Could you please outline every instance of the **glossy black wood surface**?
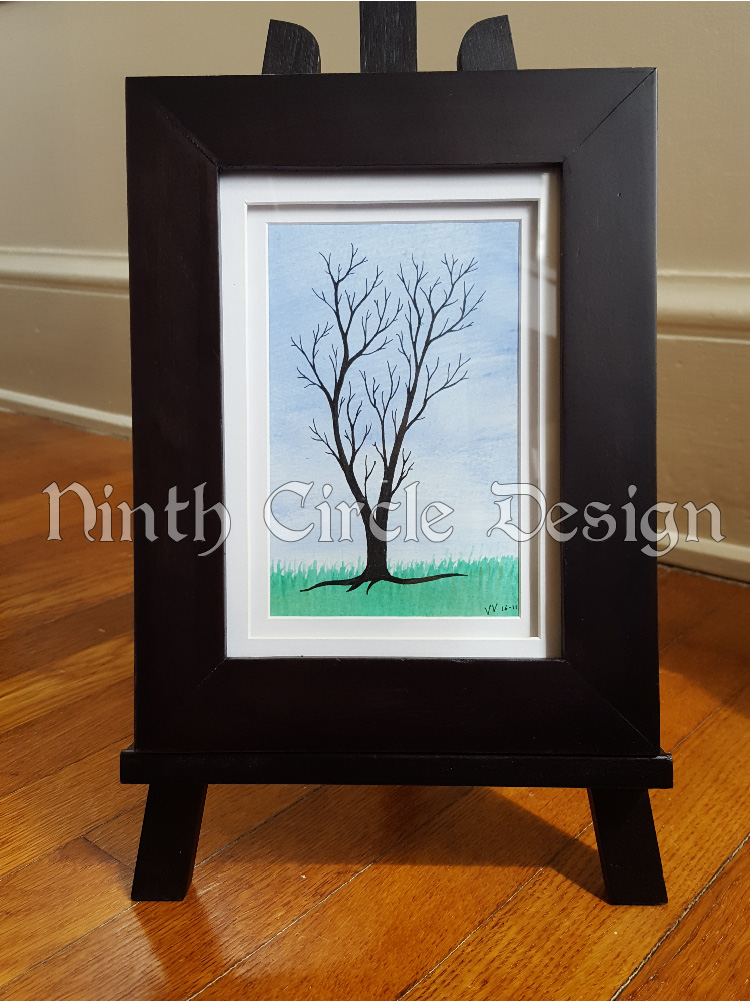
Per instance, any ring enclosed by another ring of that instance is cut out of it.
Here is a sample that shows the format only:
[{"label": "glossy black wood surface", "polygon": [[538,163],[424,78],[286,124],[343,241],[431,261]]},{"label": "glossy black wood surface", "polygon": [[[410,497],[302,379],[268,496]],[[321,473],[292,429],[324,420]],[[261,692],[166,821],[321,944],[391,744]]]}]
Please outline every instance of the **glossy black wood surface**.
[{"label": "glossy black wood surface", "polygon": [[123,782],[169,784],[205,783],[212,784],[301,783],[411,785],[480,785],[498,787],[537,786],[571,788],[607,787],[621,789],[672,788],[672,763],[670,755],[638,756],[519,754],[440,754],[367,753],[211,752],[144,751],[131,747],[121,753],[121,777]]},{"label": "glossy black wood surface", "polygon": [[207,790],[206,784],[191,778],[180,780],[171,779],[165,782],[150,781],[131,893],[132,900],[183,900],[191,883]]},{"label": "glossy black wood surface", "polygon": [[228,659],[168,721],[172,747],[204,751],[218,747],[256,751],[367,752],[379,751],[473,753],[550,753],[570,755],[646,755],[659,753],[658,744],[650,742],[564,660],[515,662],[438,660],[294,659],[259,662]]},{"label": "glossy black wood surface", "polygon": [[378,0],[362,0],[359,4],[360,28],[360,68],[362,73],[417,72],[417,13],[415,0],[404,0],[397,2]]},{"label": "glossy black wood surface", "polygon": [[314,74],[321,72],[321,61],[319,47],[316,39],[308,30],[301,26],[293,23],[270,19],[262,69],[262,73],[268,75],[293,74]]},{"label": "glossy black wood surface", "polygon": [[649,796],[648,789],[613,788],[608,784],[613,780],[611,775],[606,788],[590,788],[588,793],[607,898],[610,904],[658,906],[667,903],[667,894]]},{"label": "glossy black wood surface", "polygon": [[457,61],[457,70],[462,71],[503,70],[517,70],[516,56],[511,33],[509,18],[505,16],[498,16],[477,22],[465,33],[460,46]]},{"label": "glossy black wood surface", "polygon": [[[650,69],[278,77],[152,78],[128,82],[128,142],[133,360],[134,496],[162,511],[172,484],[181,498],[206,481],[206,507],[222,498],[221,370],[219,324],[217,185],[222,172],[241,170],[461,170],[557,166],[562,179],[561,468],[564,499],[581,507],[593,500],[610,503],[616,515],[634,483],[637,517],[655,501],[654,380],[655,310],[655,73]],[[368,754],[431,753],[557,756],[659,757],[655,562],[619,530],[607,543],[588,542],[581,533],[563,546],[563,652],[560,661],[235,660],[224,658],[224,554],[197,558],[204,545],[168,540],[164,515],[157,519],[158,542],[136,538],[136,750]],[[592,784],[582,769],[576,785]]]},{"label": "glossy black wood surface", "polygon": [[[149,96],[169,117],[172,127],[190,136],[207,158],[223,170],[279,169],[284,170],[314,170],[411,168],[426,169],[533,166],[562,163],[574,154],[587,155],[581,147],[613,112],[642,86],[650,97],[650,112],[632,135],[618,134],[610,151],[613,158],[628,161],[646,190],[656,186],[650,163],[638,166],[647,146],[655,143],[655,69],[524,70],[513,72],[346,74],[324,74],[304,76],[153,77],[130,78],[127,89]],[[655,225],[643,205],[630,205],[635,223],[655,234]]]}]

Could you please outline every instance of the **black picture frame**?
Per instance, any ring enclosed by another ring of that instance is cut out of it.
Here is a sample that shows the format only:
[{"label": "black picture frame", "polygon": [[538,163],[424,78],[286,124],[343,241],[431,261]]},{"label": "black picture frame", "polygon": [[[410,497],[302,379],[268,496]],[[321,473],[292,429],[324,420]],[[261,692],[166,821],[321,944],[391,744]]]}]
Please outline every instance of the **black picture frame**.
[{"label": "black picture frame", "polygon": [[[556,167],[561,190],[560,441],[561,498],[581,511],[592,499],[621,507],[634,484],[636,520],[655,503],[655,361],[656,75],[652,68],[493,72],[129,79],[126,86],[135,506],[148,502],[156,512],[155,541],[135,536],[135,738],[122,757],[122,780],[192,789],[194,815],[203,785],[218,782],[330,782],[582,786],[600,797],[598,832],[602,849],[606,790],[629,790],[631,823],[653,830],[646,789],[671,786],[671,759],[660,748],[655,561],[621,531],[600,545],[578,533],[562,545],[562,656],[549,660],[503,660],[284,658],[243,660],[225,657],[224,552],[199,559],[205,543],[169,538],[164,507],[171,487],[184,499],[205,482],[205,507],[223,500],[223,466],[218,187],[222,174],[241,171],[426,171]],[[659,902],[664,894],[648,876],[639,902]]]}]

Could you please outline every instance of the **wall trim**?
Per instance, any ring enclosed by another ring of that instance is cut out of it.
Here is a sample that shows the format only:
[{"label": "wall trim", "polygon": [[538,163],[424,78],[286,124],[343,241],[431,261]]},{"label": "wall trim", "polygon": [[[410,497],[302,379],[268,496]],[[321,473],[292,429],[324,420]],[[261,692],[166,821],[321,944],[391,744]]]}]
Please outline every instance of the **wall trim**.
[{"label": "wall trim", "polygon": [[750,332],[750,273],[695,272],[672,270],[663,270],[658,273],[657,290],[657,315],[659,332],[681,331],[685,335],[695,332],[695,336],[745,339]]},{"label": "wall trim", "polygon": [[692,570],[750,583],[750,547],[730,543],[725,540],[717,543],[711,539],[701,539],[697,542],[690,542],[680,539],[675,547],[667,554],[659,558],[659,562],[668,565]]},{"label": "wall trim", "polygon": [[[730,272],[702,272],[663,268],[658,274],[658,312],[660,323],[666,326],[719,328],[723,329],[750,329],[750,273]],[[128,257],[125,251],[80,251],[63,248],[31,248],[0,246],[0,284],[29,284],[41,286],[106,289],[126,294],[128,286]]]},{"label": "wall trim", "polygon": [[58,400],[0,389],[0,410],[52,419],[58,422],[87,430],[122,438],[131,438],[132,423],[130,415],[100,410]]},{"label": "wall trim", "polygon": [[[660,332],[677,329],[702,331],[703,337],[712,332],[727,337],[729,332],[750,333],[750,273],[728,272],[702,272],[671,269],[663,269],[658,272],[658,323]],[[0,246],[0,286],[22,286],[128,295],[128,257],[125,251],[80,251],[63,248],[31,248]]]},{"label": "wall trim", "polygon": [[84,252],[67,249],[0,247],[0,286],[27,287],[127,296],[128,290],[128,253],[99,251]]}]

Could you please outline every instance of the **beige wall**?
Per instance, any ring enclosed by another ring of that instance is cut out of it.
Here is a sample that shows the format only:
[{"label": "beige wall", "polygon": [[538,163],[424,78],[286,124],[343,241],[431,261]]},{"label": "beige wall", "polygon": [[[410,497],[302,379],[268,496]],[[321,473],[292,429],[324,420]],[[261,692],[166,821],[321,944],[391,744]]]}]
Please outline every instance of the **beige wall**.
[{"label": "beige wall", "polygon": [[[128,406],[123,80],[126,75],[259,72],[269,17],[304,23],[320,40],[324,72],[352,72],[358,69],[358,15],[356,2],[60,3],[0,4],[0,120],[2,132],[0,223],[0,406],[59,413],[72,420],[125,429]],[[725,532],[731,545],[682,547],[687,562],[746,576],[750,567],[749,469],[750,417],[745,386],[750,382],[750,203],[748,196],[750,81],[750,7],[744,3],[562,3],[424,2],[419,4],[419,61],[421,70],[451,70],[463,32],[478,19],[508,13],[520,67],[656,65],[660,74],[659,245],[660,291],[660,494],[667,500],[717,501],[725,508]]]}]

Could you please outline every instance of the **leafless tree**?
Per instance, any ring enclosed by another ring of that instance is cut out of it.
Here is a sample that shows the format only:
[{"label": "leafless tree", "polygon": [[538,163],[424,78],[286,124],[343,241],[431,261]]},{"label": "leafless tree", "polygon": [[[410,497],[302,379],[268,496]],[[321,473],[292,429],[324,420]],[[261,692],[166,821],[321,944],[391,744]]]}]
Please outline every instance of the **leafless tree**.
[{"label": "leafless tree", "polygon": [[[318,390],[325,399],[325,418],[312,420],[310,432],[340,467],[362,518],[367,546],[366,568],[354,578],[321,582],[313,586],[345,585],[352,590],[367,582],[369,590],[378,580],[411,585],[458,574],[444,574],[418,578],[399,578],[388,572],[386,533],[393,496],[414,467],[413,453],[404,446],[410,430],[423,418],[434,397],[466,380],[469,359],[460,352],[447,361],[440,342],[472,325],[471,318],[485,295],[476,293],[470,278],[478,267],[474,257],[465,264],[444,254],[435,278],[413,257],[405,269],[402,264],[393,279],[399,292],[395,302],[378,266],[366,277],[367,258],[352,244],[348,260],[333,265],[331,255],[322,254],[327,282],[322,290],[312,290],[332,315],[324,325],[318,324],[308,338],[292,337],[292,345],[302,357],[297,373],[306,386]],[[368,367],[368,357],[382,355],[377,375]]]}]

